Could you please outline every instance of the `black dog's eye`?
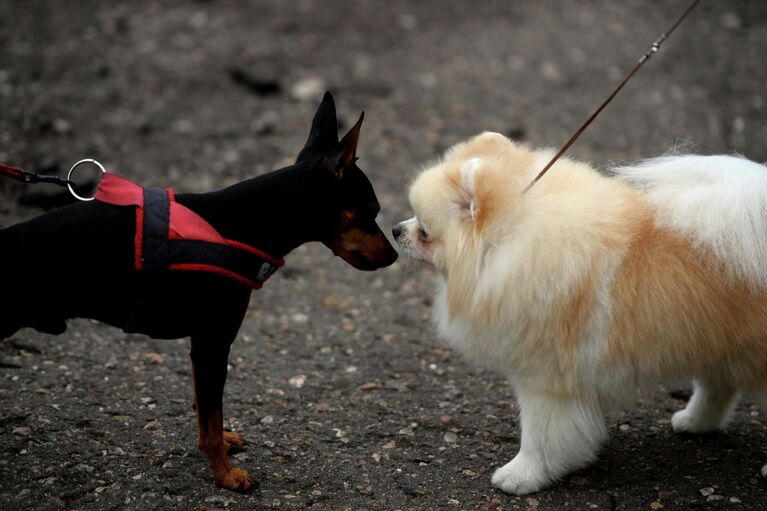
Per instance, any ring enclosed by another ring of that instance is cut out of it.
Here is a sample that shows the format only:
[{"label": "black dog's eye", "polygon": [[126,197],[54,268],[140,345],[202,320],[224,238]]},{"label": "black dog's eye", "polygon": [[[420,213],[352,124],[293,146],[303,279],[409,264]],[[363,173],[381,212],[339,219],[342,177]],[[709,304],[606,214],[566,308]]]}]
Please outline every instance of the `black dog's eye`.
[{"label": "black dog's eye", "polygon": [[425,230],[423,226],[421,226],[420,228],[419,226],[418,234],[421,240],[426,241],[430,240],[429,239],[429,235],[427,231]]}]

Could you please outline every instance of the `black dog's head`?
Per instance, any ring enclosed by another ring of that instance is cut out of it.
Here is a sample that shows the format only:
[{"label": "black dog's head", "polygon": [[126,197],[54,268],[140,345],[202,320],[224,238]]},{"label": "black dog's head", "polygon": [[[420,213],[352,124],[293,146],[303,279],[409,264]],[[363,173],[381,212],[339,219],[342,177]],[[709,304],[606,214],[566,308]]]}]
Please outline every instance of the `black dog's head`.
[{"label": "black dog's head", "polygon": [[338,125],[334,102],[330,93],[326,92],[313,120],[309,137],[297,160],[297,165],[309,165],[316,194],[311,221],[319,221],[322,226],[319,240],[345,261],[360,270],[373,270],[391,265],[397,258],[397,253],[374,220],[379,212],[380,206],[370,181],[357,165],[356,151],[364,114],[342,139],[338,141]]}]

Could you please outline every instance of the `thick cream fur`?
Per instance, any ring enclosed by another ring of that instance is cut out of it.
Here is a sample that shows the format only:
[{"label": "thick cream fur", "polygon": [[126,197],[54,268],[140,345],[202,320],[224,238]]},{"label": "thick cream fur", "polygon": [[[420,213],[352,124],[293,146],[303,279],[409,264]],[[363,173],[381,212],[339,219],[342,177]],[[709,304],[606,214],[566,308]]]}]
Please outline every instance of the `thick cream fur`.
[{"label": "thick cream fur", "polygon": [[[764,399],[767,394],[767,168],[744,159],[724,156],[680,156],[657,159],[618,169],[615,177],[604,176],[585,164],[562,158],[527,194],[521,192],[552,155],[550,151],[535,151],[493,133],[485,133],[451,149],[439,163],[421,173],[409,191],[416,217],[406,224],[400,243],[416,256],[434,264],[441,274],[434,312],[439,334],[475,361],[498,370],[510,378],[520,403],[522,435],[520,454],[493,475],[493,484],[511,493],[525,493],[538,490],[564,474],[593,460],[607,433],[603,415],[608,406],[632,398],[639,386],[665,381],[696,380],[695,392],[687,408],[673,416],[674,429],[689,432],[709,431],[722,427],[739,391]],[[419,239],[418,226],[428,227],[428,239]]]}]

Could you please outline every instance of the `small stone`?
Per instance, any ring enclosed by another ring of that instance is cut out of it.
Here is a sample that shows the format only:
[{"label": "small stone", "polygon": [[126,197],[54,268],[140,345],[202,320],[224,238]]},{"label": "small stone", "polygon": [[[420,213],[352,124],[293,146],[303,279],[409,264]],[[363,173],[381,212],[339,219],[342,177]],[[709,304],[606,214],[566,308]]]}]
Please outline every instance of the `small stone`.
[{"label": "small stone", "polygon": [[292,321],[297,324],[304,324],[308,322],[309,318],[309,316],[305,314],[301,313],[297,313],[292,316]]},{"label": "small stone", "polygon": [[329,403],[325,402],[319,402],[321,403],[316,403],[312,405],[311,406],[311,410],[314,412],[326,412],[333,411],[333,409]]},{"label": "small stone", "polygon": [[302,388],[305,383],[307,379],[306,375],[301,374],[293,377],[288,380],[288,383],[292,386],[299,389]]},{"label": "small stone", "polygon": [[152,352],[146,354],[146,357],[149,362],[156,365],[163,365],[165,361],[164,357],[160,354]]},{"label": "small stone", "polygon": [[355,366],[347,366],[344,371],[349,374],[354,373],[356,373],[358,370],[359,369]]},{"label": "small stone", "polygon": [[448,505],[454,506],[458,506],[460,505],[460,501],[452,498],[448,500]]},{"label": "small stone", "polygon": [[373,390],[379,388],[378,384],[374,382],[371,382],[360,385],[358,388],[363,391],[368,391]]},{"label": "small stone", "polygon": [[160,423],[156,420],[152,420],[145,424],[143,428],[145,430],[151,430],[156,429],[160,427]]},{"label": "small stone", "polygon": [[31,433],[31,429],[28,427],[17,427],[12,430],[12,435],[25,436],[29,436]]},{"label": "small stone", "polygon": [[71,130],[71,126],[70,122],[65,119],[58,118],[53,121],[53,127],[56,132],[60,134],[66,134]]},{"label": "small stone", "polygon": [[574,476],[570,478],[570,483],[581,486],[587,484],[587,479],[581,476]]},{"label": "small stone", "polygon": [[729,501],[732,503],[741,503],[741,500],[737,497],[730,497]]},{"label": "small stone", "polygon": [[296,99],[303,101],[313,100],[320,96],[326,88],[325,82],[320,77],[307,77],[294,83],[290,90],[291,95]]},{"label": "small stone", "polygon": [[452,432],[446,432],[443,437],[443,441],[450,444],[456,443],[458,438],[456,434]]},{"label": "small stone", "polygon": [[260,421],[260,423],[265,425],[269,425],[274,423],[274,417],[271,415],[266,415],[268,416],[264,416]]},{"label": "small stone", "polygon": [[650,503],[650,508],[654,510],[658,510],[664,508],[664,506],[658,501],[654,501]]},{"label": "small stone", "polygon": [[469,469],[463,469],[462,472],[462,474],[470,477],[474,477],[477,475],[476,472],[473,471]]},{"label": "small stone", "polygon": [[535,498],[527,498],[526,500],[528,505],[532,508],[534,509],[538,508],[538,507],[540,504],[539,500]]},{"label": "small stone", "polygon": [[225,507],[228,505],[228,501],[225,497],[219,496],[215,495],[217,496],[210,496],[205,498],[205,502],[211,504],[213,504],[219,506]]},{"label": "small stone", "polygon": [[398,24],[402,29],[407,31],[411,31],[417,28],[418,22],[417,18],[410,14],[405,13],[400,16],[398,20]]},{"label": "small stone", "polygon": [[706,496],[707,496],[711,495],[715,493],[715,489],[712,487],[707,487],[700,489],[700,491],[701,495]]},{"label": "small stone", "polygon": [[723,500],[726,498],[722,495],[719,495],[715,494],[713,495],[709,495],[707,498],[708,501],[716,501]]},{"label": "small stone", "polygon": [[722,15],[721,19],[721,23],[724,28],[732,30],[740,28],[742,24],[741,18],[736,13],[732,12],[727,12]]},{"label": "small stone", "polygon": [[550,81],[559,81],[562,77],[561,72],[557,65],[552,62],[547,61],[542,63],[540,70],[543,77]]},{"label": "small stone", "polygon": [[626,424],[622,424],[619,426],[619,430],[623,432],[631,431],[629,430],[631,429],[630,425]]}]

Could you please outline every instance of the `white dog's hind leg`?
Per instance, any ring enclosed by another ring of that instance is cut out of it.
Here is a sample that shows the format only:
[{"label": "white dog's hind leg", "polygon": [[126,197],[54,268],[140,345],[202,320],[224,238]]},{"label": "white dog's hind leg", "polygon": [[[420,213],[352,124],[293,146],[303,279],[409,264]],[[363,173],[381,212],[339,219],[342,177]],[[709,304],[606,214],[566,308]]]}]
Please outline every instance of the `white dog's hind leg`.
[{"label": "white dog's hind leg", "polygon": [[694,392],[685,408],[673,414],[671,421],[674,432],[693,433],[706,433],[715,431],[722,428],[726,423],[735,405],[736,389],[727,383],[710,379],[694,380]]},{"label": "white dog's hind leg", "polygon": [[492,477],[492,484],[505,492],[519,495],[538,491],[570,471],[584,466],[595,459],[600,445],[607,436],[605,421],[597,400],[572,399],[520,392],[518,398],[520,409],[522,434],[520,451],[510,462],[495,471]]}]

